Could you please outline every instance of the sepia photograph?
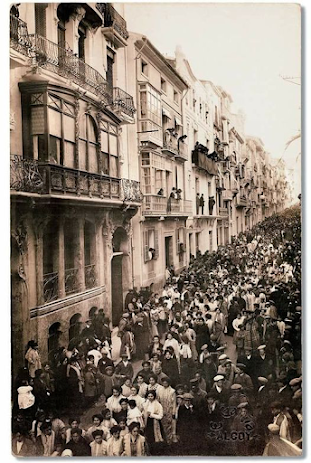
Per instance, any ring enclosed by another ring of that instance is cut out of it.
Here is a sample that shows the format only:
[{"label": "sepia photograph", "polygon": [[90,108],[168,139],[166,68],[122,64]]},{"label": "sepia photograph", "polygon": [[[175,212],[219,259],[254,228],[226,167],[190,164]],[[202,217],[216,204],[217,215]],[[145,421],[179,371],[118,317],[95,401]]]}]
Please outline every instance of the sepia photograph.
[{"label": "sepia photograph", "polygon": [[301,6],[296,3],[169,3],[19,3],[8,4],[4,14],[9,25],[10,167],[11,341],[11,416],[5,426],[11,427],[12,455],[20,457],[303,457],[302,342],[301,240],[302,166]]}]

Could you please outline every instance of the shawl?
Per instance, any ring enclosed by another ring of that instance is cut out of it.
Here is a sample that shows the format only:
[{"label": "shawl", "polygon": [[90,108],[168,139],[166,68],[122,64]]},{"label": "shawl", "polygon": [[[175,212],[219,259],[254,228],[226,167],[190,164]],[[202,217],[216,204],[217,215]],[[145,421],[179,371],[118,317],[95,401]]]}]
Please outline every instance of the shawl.
[{"label": "shawl", "polygon": [[[145,448],[145,437],[138,435],[136,440],[137,456],[144,456],[146,455]],[[124,449],[123,456],[132,456],[131,447],[131,443],[133,438],[131,434],[128,434],[124,436]]]},{"label": "shawl", "polygon": [[144,405],[144,411],[145,423],[147,424],[148,417],[147,413],[150,412],[149,418],[153,419],[153,423],[154,437],[155,442],[163,442],[164,440],[161,433],[160,423],[159,422],[163,417],[163,408],[161,404],[155,399],[155,400],[151,402],[148,399]]}]

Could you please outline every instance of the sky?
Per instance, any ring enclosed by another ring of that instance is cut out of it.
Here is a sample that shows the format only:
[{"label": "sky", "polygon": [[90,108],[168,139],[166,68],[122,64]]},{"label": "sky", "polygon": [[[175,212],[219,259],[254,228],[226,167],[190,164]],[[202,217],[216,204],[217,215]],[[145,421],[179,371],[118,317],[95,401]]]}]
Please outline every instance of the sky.
[{"label": "sky", "polygon": [[173,56],[176,46],[181,46],[197,78],[210,80],[226,89],[234,99],[232,110],[242,109],[246,115],[245,134],[261,137],[267,150],[273,158],[282,158],[291,170],[297,192],[300,188],[300,139],[294,142],[285,151],[286,142],[300,131],[301,106],[300,99],[301,87],[283,80],[281,76],[301,77],[300,26],[300,7],[296,4],[266,3],[209,3],[124,3],[124,14],[129,31],[143,33],[164,55]]}]

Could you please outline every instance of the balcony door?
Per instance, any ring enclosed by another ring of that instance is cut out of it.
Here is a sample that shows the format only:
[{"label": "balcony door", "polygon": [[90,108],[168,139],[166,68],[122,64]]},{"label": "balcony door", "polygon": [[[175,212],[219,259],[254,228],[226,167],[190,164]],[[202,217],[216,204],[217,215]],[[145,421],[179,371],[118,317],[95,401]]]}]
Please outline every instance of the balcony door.
[{"label": "balcony door", "polygon": [[168,236],[166,237],[165,238],[165,263],[166,267],[173,265],[173,241],[172,236]]}]

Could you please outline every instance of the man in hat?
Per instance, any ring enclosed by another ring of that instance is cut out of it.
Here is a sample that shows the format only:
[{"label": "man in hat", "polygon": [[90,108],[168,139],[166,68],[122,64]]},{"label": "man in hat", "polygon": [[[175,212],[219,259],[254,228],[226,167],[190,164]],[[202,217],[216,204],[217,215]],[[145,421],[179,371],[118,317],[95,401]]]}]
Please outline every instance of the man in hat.
[{"label": "man in hat", "polygon": [[124,382],[126,377],[130,377],[132,379],[134,374],[133,367],[131,363],[128,359],[127,353],[123,353],[121,357],[122,358],[120,362],[116,365],[115,373],[116,377],[119,379],[121,386]]},{"label": "man in hat", "polygon": [[179,406],[178,413],[176,429],[178,435],[180,440],[180,447],[182,455],[191,454],[192,447],[196,444],[196,438],[197,420],[196,411],[192,403],[192,395],[189,393],[183,393],[183,403]]},{"label": "man in hat", "polygon": [[105,374],[105,370],[107,366],[114,366],[113,362],[108,356],[108,350],[103,348],[101,351],[102,357],[99,361],[98,364],[98,368],[101,374]]},{"label": "man in hat", "polygon": [[257,378],[259,386],[259,387],[257,391],[257,402],[264,404],[268,403],[269,395],[268,391],[269,387],[268,384],[269,382],[267,378],[261,376]]},{"label": "man in hat", "polygon": [[246,367],[246,365],[242,363],[237,363],[236,368],[236,373],[234,378],[234,382],[235,384],[239,384],[242,386],[243,390],[248,397],[251,397],[253,393],[254,389],[253,383],[251,377],[247,374],[245,373]]},{"label": "man in hat", "polygon": [[292,391],[286,376],[286,375],[285,371],[284,374],[280,374],[276,381],[276,382],[278,389],[278,394],[276,398],[277,401],[280,402],[285,405],[289,404],[292,398]]},{"label": "man in hat", "polygon": [[206,391],[209,391],[212,387],[214,383],[213,380],[217,373],[216,367],[212,359],[212,357],[210,353],[205,359],[203,364],[202,367],[202,375],[205,380],[206,384]]},{"label": "man in hat", "polygon": [[279,436],[289,441],[291,441],[290,429],[292,422],[292,421],[289,415],[286,411],[284,406],[279,402],[275,401],[276,402],[272,402],[270,406],[273,417],[273,423],[271,424],[275,424],[279,426]]},{"label": "man in hat", "polygon": [[205,405],[207,393],[203,390],[199,388],[199,384],[198,379],[194,378],[190,380],[190,393],[192,397],[192,403],[195,408],[199,410],[201,409],[201,407]]},{"label": "man in hat", "polygon": [[272,365],[272,361],[267,357],[266,352],[266,345],[260,345],[257,349],[258,351],[258,355],[256,365],[257,376],[262,376],[267,378],[272,377],[273,369]]},{"label": "man in hat", "polygon": [[211,391],[213,392],[215,398],[218,402],[222,404],[226,404],[228,400],[228,390],[224,385],[225,377],[222,375],[217,374],[214,378],[214,383]]},{"label": "man in hat", "polygon": [[126,327],[130,327],[131,326],[130,319],[130,314],[126,312],[127,313],[123,313],[121,318],[119,322],[118,329],[118,337],[122,338],[123,335]]},{"label": "man in hat", "polygon": [[241,384],[233,384],[230,388],[230,396],[228,400],[228,405],[233,407],[237,407],[239,404],[247,402],[248,400],[246,396],[243,392],[243,388],[242,388]]}]

